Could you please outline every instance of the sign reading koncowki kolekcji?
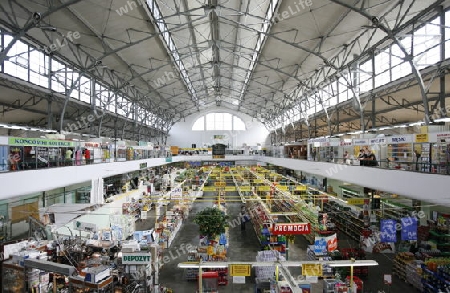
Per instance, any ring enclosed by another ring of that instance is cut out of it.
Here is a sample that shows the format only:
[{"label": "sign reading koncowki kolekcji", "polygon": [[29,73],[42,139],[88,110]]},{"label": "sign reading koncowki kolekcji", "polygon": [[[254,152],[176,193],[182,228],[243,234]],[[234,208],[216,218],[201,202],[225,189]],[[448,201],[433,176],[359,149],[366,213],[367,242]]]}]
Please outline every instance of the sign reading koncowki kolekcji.
[{"label": "sign reading koncowki kolekcji", "polygon": [[273,226],[272,230],[272,234],[275,235],[295,235],[310,234],[311,232],[311,228],[310,223],[277,223]]}]

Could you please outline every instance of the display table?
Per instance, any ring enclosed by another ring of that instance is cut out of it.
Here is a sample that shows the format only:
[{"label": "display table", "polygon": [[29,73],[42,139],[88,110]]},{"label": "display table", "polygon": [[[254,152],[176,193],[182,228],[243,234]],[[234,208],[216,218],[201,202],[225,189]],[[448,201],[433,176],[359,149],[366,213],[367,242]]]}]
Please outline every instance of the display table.
[{"label": "display table", "polygon": [[[85,281],[83,277],[78,276],[74,277],[69,277],[69,282],[72,290],[75,290],[74,292],[92,292],[89,290],[95,290],[96,293],[100,290],[104,290],[104,292],[108,292],[105,290],[112,290],[113,277],[110,276],[96,283],[90,282]],[[76,289],[80,289],[83,291],[80,291],[76,290]]]}]

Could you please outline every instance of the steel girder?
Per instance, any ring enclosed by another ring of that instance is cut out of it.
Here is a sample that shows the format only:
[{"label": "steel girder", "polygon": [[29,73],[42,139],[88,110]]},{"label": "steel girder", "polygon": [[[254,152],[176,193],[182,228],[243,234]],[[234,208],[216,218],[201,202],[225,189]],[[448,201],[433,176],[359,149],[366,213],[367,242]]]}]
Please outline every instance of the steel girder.
[{"label": "steel girder", "polygon": [[[46,100],[53,102],[53,105],[59,105],[62,109],[66,96],[59,93],[53,92],[48,89],[41,88],[20,80],[15,80],[11,77],[5,78],[0,75],[0,86],[10,88],[27,94],[31,96],[27,101],[28,103],[23,103],[20,107],[16,104],[7,105],[3,103],[5,106],[17,109],[25,110],[44,115],[47,115],[51,113],[26,108],[26,106],[34,105],[41,101]],[[76,110],[72,114],[68,114],[66,118],[72,121],[77,121],[75,118],[87,113],[94,114],[93,110],[91,106],[71,98],[67,105]],[[109,112],[103,112],[106,116],[123,121],[132,121],[134,120]],[[167,135],[168,131],[163,131],[144,124],[139,123],[143,129],[151,129],[158,132],[162,135]],[[56,122],[60,122],[61,118],[55,117]],[[45,128],[45,124],[40,125]],[[163,124],[163,126],[169,126]]]},{"label": "steel girder", "polygon": [[[81,46],[73,44],[71,41],[66,41],[72,55],[71,57],[58,55],[60,53],[52,52],[55,54],[61,59],[74,68],[81,68],[80,73],[81,74],[94,65],[96,66],[89,72],[92,77],[98,78],[103,81],[109,79],[112,88],[121,88],[121,92],[133,101],[135,101],[141,104],[146,108],[157,115],[163,114],[164,119],[168,120],[169,130],[173,123],[173,114],[168,113],[168,111],[159,110],[159,107],[139,91],[134,90],[131,85],[116,73],[109,70],[105,70],[103,66],[101,66],[101,59],[99,60],[88,53]],[[25,33],[28,29],[15,26],[13,21],[10,23],[0,19],[0,23],[14,32],[22,32],[14,35],[17,40],[25,37]],[[69,6],[74,3],[79,2],[79,1],[70,1],[61,5],[59,9],[64,8],[70,8]],[[26,38],[39,47],[44,47],[41,43],[28,36]],[[51,39],[49,32],[43,29],[43,32],[50,41]],[[44,26],[50,26],[42,19],[38,22]],[[155,36],[151,34],[151,36],[133,43],[135,44]],[[101,58],[104,58],[112,52],[106,52]],[[127,47],[125,46],[118,49],[117,51],[123,50]],[[46,16],[50,12],[42,13],[42,16]],[[52,32],[60,35],[61,38],[63,36],[58,32]],[[33,12],[28,10],[29,14],[32,16]],[[3,53],[5,57],[8,53],[4,51]],[[55,12],[55,9],[50,9],[49,11]],[[155,90],[151,93],[157,93]],[[9,44],[12,46],[13,42]],[[77,61],[75,64],[73,60]]]},{"label": "steel girder", "polygon": [[[375,27],[380,29],[387,34],[390,39],[398,46],[404,55],[404,59],[410,64],[412,71],[414,75],[417,80],[421,93],[423,105],[425,110],[424,114],[425,118],[425,124],[428,125],[430,121],[429,118],[429,109],[426,90],[425,85],[419,70],[417,66],[413,60],[413,55],[409,53],[406,49],[402,44],[397,36],[396,31],[397,28],[390,29],[388,26],[382,24],[382,19],[378,19],[369,14],[364,10],[355,6],[349,5],[339,0],[329,0],[335,3],[345,7],[353,11],[358,13],[372,22]],[[437,0],[432,4],[433,9],[435,9],[442,4],[446,0]],[[399,5],[403,5],[403,1],[396,3]],[[401,23],[398,20],[397,24]]]}]

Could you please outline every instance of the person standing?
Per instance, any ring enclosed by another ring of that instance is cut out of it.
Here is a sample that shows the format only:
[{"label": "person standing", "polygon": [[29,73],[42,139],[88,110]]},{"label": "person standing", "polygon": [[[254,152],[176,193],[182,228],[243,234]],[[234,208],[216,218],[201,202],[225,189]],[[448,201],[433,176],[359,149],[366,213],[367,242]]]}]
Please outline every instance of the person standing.
[{"label": "person standing", "polygon": [[240,214],[241,225],[241,229],[243,232],[246,228],[246,218],[244,210],[243,212],[242,210]]},{"label": "person standing", "polygon": [[65,153],[65,155],[66,165],[68,166],[72,165],[72,159],[73,151],[69,148],[68,148]]},{"label": "person standing", "polygon": [[86,164],[90,164],[91,160],[91,157],[90,150],[86,148],[84,151],[84,153]]}]

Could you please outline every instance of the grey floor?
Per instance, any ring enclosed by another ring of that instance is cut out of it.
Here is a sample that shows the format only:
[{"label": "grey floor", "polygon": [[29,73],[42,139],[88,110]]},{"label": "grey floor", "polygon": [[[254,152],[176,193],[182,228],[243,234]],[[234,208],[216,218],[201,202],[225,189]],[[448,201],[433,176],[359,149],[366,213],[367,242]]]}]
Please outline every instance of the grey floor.
[{"label": "grey floor", "polygon": [[[165,264],[160,273],[160,285],[172,288],[174,293],[191,293],[196,292],[197,288],[196,282],[185,280],[183,269],[177,269],[178,263],[187,261],[187,255],[177,253],[181,244],[198,245],[198,226],[192,222],[194,215],[205,208],[211,206],[212,202],[196,201],[188,218],[183,225],[170,248],[165,250],[164,254],[170,256],[171,260],[169,263]],[[385,254],[368,254],[366,259],[374,259],[381,265],[369,268],[369,276],[363,279],[364,283],[364,292],[370,293],[372,292],[376,293],[381,289],[387,292],[418,292],[414,288],[403,281],[393,276],[393,284],[390,289],[383,284],[383,274],[391,274],[392,260],[393,255]],[[259,242],[250,223],[247,223],[246,231],[241,231],[240,226],[234,228],[230,228],[229,235],[229,245],[228,254],[229,260],[242,261],[255,261],[256,255],[260,248]],[[228,286],[220,286],[219,293],[255,293],[255,280],[251,277],[246,277],[246,284],[232,284],[232,278],[230,277]],[[306,248],[308,244],[302,236],[298,236],[289,248],[289,260],[306,260]],[[227,211],[230,218],[238,216],[241,205],[239,202],[229,202],[227,205]],[[148,220],[138,223],[138,229],[147,229],[153,227],[154,223],[154,211],[150,211]],[[349,240],[348,241],[344,234],[339,235],[339,248],[356,247],[357,244]],[[313,284],[311,293],[323,293],[323,283],[321,279],[317,284]],[[290,268],[291,272],[294,277],[300,275],[300,269]],[[237,194],[229,193],[231,197]]]}]

